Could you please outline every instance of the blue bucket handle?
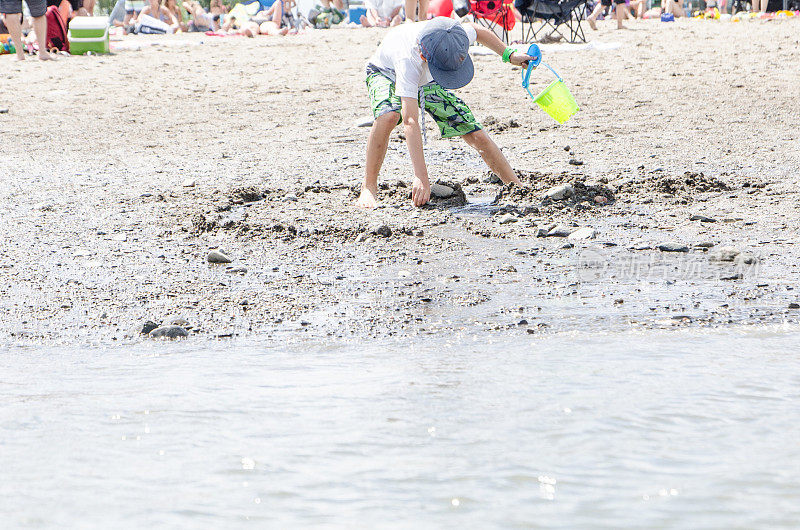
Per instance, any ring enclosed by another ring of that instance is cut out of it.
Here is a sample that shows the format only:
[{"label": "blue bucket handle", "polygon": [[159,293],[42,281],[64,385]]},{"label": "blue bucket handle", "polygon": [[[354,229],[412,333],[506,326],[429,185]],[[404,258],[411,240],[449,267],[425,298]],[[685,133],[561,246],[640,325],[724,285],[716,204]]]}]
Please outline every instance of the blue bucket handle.
[{"label": "blue bucket handle", "polygon": [[[528,62],[528,67],[522,71],[522,85],[533,100],[536,97],[530,92],[529,83],[530,76],[534,68],[536,68],[541,62],[542,56],[539,47],[535,44],[531,44],[526,53],[529,56],[534,57],[534,60]],[[557,78],[559,81],[563,81],[560,75],[547,63],[543,63]]]}]

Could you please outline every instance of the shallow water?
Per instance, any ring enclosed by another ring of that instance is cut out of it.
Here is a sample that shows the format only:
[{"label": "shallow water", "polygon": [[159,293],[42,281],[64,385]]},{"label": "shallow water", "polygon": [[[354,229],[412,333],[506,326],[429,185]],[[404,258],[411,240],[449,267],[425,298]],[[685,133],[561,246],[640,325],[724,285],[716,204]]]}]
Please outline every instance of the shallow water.
[{"label": "shallow water", "polygon": [[307,527],[451,528],[530,527],[789,528],[800,524],[800,377],[797,330],[774,329],[757,331],[623,333],[599,336],[557,335],[539,338],[507,334],[416,337],[413,342],[256,344],[241,342],[154,344],[148,343],[110,348],[12,348],[1,352],[0,393],[0,523],[5,527]]}]

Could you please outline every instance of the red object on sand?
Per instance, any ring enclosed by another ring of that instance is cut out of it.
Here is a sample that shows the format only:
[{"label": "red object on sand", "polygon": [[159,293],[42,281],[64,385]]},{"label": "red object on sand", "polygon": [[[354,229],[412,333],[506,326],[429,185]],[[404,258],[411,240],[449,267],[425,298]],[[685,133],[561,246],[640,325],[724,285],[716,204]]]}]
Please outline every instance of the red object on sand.
[{"label": "red object on sand", "polygon": [[501,26],[506,30],[512,30],[517,22],[512,9],[514,3],[509,0],[470,0],[471,13],[478,18],[482,18],[493,24],[497,24]]},{"label": "red object on sand", "polygon": [[45,15],[47,24],[47,33],[46,44],[48,51],[55,48],[60,51],[69,51],[69,42],[67,36],[67,29],[58,7],[54,6],[48,7]]},{"label": "red object on sand", "polygon": [[434,17],[440,16],[445,17],[450,17],[453,11],[453,5],[452,0],[431,0],[429,6],[428,15]]}]

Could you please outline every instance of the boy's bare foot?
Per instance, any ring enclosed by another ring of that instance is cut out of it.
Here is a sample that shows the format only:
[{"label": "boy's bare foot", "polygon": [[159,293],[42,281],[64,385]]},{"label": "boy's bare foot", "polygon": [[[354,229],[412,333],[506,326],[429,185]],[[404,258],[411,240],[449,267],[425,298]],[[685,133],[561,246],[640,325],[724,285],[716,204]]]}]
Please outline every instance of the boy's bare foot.
[{"label": "boy's bare foot", "polygon": [[359,197],[355,204],[359,207],[370,209],[375,208],[377,204],[377,189],[373,190],[368,189],[366,186],[363,186]]},{"label": "boy's bare foot", "polygon": [[587,18],[587,22],[588,22],[592,30],[597,30],[597,28],[596,24],[594,20],[590,18]]},{"label": "boy's bare foot", "polygon": [[45,61],[52,60],[54,59],[50,53],[45,50],[41,50],[38,52],[38,56],[41,61]]},{"label": "boy's bare foot", "polygon": [[20,62],[25,60],[26,58],[24,53],[17,53],[15,59],[15,61]]}]

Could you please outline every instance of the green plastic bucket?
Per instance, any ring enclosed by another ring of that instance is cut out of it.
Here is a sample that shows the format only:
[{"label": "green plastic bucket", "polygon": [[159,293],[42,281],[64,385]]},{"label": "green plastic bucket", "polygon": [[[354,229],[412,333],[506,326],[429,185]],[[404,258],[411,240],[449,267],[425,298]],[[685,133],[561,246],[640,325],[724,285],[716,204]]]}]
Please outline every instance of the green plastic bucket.
[{"label": "green plastic bucket", "polygon": [[562,79],[559,78],[552,83],[535,97],[534,101],[548,114],[560,124],[564,123],[579,110],[576,101],[564,83]]}]

